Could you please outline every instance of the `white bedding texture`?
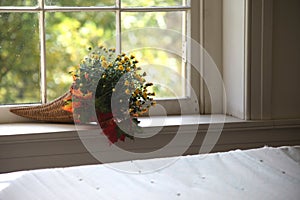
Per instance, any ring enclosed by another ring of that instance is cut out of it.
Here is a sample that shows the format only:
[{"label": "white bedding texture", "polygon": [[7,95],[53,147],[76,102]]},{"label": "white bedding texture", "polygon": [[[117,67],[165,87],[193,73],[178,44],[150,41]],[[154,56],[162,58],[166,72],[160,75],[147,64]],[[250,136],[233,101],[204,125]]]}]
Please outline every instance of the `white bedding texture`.
[{"label": "white bedding texture", "polygon": [[242,200],[246,199],[283,200],[300,200],[300,146],[274,148],[268,147],[243,151],[239,150],[229,152],[167,158],[131,161],[108,164],[83,166],[14,172],[0,175],[0,200],[117,200],[137,200],[144,199],[149,200],[182,199],[187,200],[210,199],[218,199]]}]

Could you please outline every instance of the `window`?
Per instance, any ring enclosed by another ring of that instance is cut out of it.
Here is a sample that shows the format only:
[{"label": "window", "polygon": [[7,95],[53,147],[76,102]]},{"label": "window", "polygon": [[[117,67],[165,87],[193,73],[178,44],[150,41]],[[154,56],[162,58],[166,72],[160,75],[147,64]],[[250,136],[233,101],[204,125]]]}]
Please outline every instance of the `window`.
[{"label": "window", "polygon": [[[147,80],[157,83],[155,89],[156,95],[167,112],[173,114],[179,113],[178,101],[186,101],[190,97],[189,85],[192,81],[191,68],[185,57],[189,54],[188,39],[193,35],[200,35],[199,18],[191,16],[199,14],[200,9],[199,1],[181,0],[155,0],[149,1],[139,0],[133,1],[125,0],[19,0],[14,1],[2,0],[0,4],[0,21],[1,27],[7,27],[6,31],[0,31],[0,61],[1,65],[0,72],[0,103],[3,107],[10,105],[44,103],[52,100],[59,96],[69,89],[72,79],[67,72],[73,69],[87,53],[88,47],[102,44],[108,47],[116,47],[117,51],[135,54],[140,62],[139,64],[148,75]],[[197,93],[200,85],[195,85]],[[194,110],[197,114],[200,110]]]}]

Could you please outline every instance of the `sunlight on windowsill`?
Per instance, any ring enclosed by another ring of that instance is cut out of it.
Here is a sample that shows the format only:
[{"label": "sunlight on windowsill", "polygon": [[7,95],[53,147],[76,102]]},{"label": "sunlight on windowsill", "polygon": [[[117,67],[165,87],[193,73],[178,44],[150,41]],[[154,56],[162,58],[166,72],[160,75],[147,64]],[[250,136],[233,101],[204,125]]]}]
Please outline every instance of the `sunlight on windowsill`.
[{"label": "sunlight on windowsill", "polygon": [[[213,123],[224,123],[245,122],[243,120],[233,117],[222,115],[188,115],[184,116],[160,116],[144,117],[140,118],[140,126],[145,127],[163,127],[170,126],[193,125],[203,125]],[[87,130],[97,128],[94,124],[88,125],[81,125],[79,126],[72,124],[46,123],[42,122],[24,122],[22,123],[12,123],[0,124],[0,136],[16,135],[31,134],[52,133],[56,133],[73,132],[77,130]]]}]

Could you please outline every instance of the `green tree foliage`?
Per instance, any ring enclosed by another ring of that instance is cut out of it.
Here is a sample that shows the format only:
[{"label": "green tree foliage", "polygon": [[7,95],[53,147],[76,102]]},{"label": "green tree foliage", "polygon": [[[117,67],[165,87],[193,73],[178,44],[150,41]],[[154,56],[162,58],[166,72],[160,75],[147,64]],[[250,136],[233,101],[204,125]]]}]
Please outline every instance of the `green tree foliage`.
[{"label": "green tree foliage", "polygon": [[99,44],[103,44],[110,47],[115,47],[115,38],[112,36],[115,35],[115,14],[110,12],[53,12],[51,13],[47,13],[46,18],[46,46],[47,52],[46,56],[47,66],[47,85],[48,99],[50,100],[62,94],[68,90],[71,84],[72,79],[68,72],[73,70],[74,67],[78,66],[80,62],[87,53],[88,46],[96,46]]},{"label": "green tree foliage", "polygon": [[115,2],[115,0],[45,0],[46,4],[46,5],[51,6],[86,6],[84,7],[91,6],[113,6]]},{"label": "green tree foliage", "polygon": [[1,0],[0,2],[0,6],[33,6],[37,5],[37,1],[39,0]]},{"label": "green tree foliage", "polygon": [[[48,100],[52,100],[68,90],[72,82],[72,77],[67,73],[75,69],[87,53],[87,47],[103,44],[109,48],[116,47],[115,37],[116,31],[116,17],[114,12],[96,12],[92,11],[86,12],[82,11],[80,12],[46,12],[45,29],[46,27],[46,54],[47,94]],[[41,102],[40,91],[40,59],[39,28],[38,22],[39,12],[17,13],[7,13],[0,13],[0,26],[2,29],[0,33],[0,104],[28,103]],[[125,48],[123,50],[131,50],[135,53],[143,68],[149,75],[149,81],[160,82],[156,80],[162,77],[157,74],[168,74],[170,69],[178,74],[182,74],[181,62],[181,58],[165,51],[153,50],[146,49],[137,51],[134,49],[143,46],[147,46],[146,35],[142,35],[136,34],[137,42],[134,42],[128,38],[124,37],[122,44]],[[181,32],[182,25],[178,22],[182,20],[182,12],[169,13],[161,12],[155,13],[148,12],[144,13],[122,13],[122,31],[133,30],[137,28],[154,27],[165,29],[172,29]],[[93,6],[97,1],[99,6],[113,5],[114,0],[46,0],[46,5],[53,6]],[[153,6],[180,5],[183,0],[139,0],[133,1],[129,0],[122,1],[122,6]],[[149,35],[149,39],[153,38],[159,42],[166,41],[162,43],[167,48],[181,48],[181,38],[175,38],[170,35],[161,36],[153,35]],[[37,5],[37,0],[0,0],[0,6],[27,6]],[[180,80],[171,76],[164,76],[165,80],[173,89],[176,88],[175,93],[182,95],[182,89]],[[167,97],[174,96],[174,93],[158,86],[155,91],[158,97]]]},{"label": "green tree foliage", "polygon": [[3,104],[19,103],[38,102],[40,101],[39,69],[40,67],[39,46],[38,19],[38,15],[34,13],[0,13],[0,25],[1,29],[0,36],[0,103]]}]

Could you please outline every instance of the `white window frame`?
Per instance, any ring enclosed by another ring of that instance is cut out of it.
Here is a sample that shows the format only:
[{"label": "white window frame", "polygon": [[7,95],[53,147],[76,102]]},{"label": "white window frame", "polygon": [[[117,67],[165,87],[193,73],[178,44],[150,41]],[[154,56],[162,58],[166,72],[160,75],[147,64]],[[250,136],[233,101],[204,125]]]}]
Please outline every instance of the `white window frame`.
[{"label": "white window frame", "polygon": [[[47,102],[46,87],[46,57],[45,34],[45,28],[44,24],[45,18],[45,12],[54,11],[66,11],[64,12],[73,11],[107,11],[116,13],[116,48],[117,52],[120,52],[121,46],[121,33],[121,22],[121,12],[144,12],[159,11],[163,12],[176,11],[186,11],[187,13],[186,17],[187,21],[183,28],[186,29],[186,38],[191,38],[200,44],[201,42],[203,27],[201,29],[203,17],[203,0],[182,0],[187,3],[182,6],[158,7],[146,7],[148,8],[140,7],[121,7],[121,0],[116,0],[116,6],[94,7],[63,7],[45,6],[44,4],[45,0],[38,0],[38,6],[30,7],[25,6],[11,7],[4,7],[0,8],[0,12],[39,12],[40,14],[39,20],[40,28],[40,53],[41,61],[40,59],[41,75],[41,103],[43,104]],[[204,113],[204,109],[200,106],[201,99],[203,100],[203,97],[201,98],[200,73],[191,73],[190,63],[182,63],[187,65],[185,66],[187,77],[191,83],[196,95],[196,97],[199,101],[200,108],[188,113],[183,114],[195,114]],[[0,123],[29,121],[29,120],[16,116],[8,111],[12,107],[17,107],[25,105],[0,105],[0,112],[2,113],[0,117]],[[174,103],[174,99],[157,100],[167,111],[168,115],[181,114],[180,106],[174,107],[179,103]],[[181,105],[188,106],[191,102],[195,104],[195,101],[190,99],[189,97],[178,99]],[[188,56],[190,54],[188,45],[185,45],[186,49],[184,53]],[[160,111],[153,114],[156,115],[161,115]]]}]

